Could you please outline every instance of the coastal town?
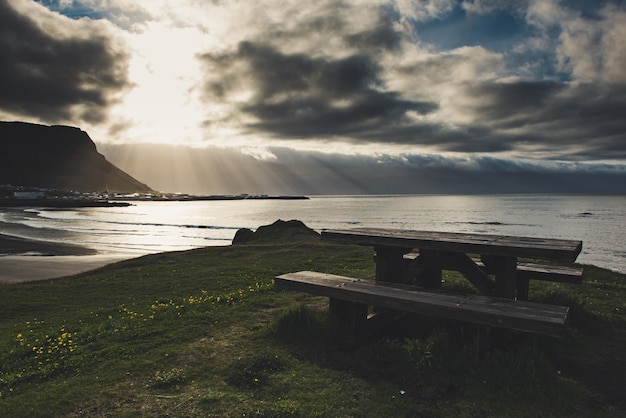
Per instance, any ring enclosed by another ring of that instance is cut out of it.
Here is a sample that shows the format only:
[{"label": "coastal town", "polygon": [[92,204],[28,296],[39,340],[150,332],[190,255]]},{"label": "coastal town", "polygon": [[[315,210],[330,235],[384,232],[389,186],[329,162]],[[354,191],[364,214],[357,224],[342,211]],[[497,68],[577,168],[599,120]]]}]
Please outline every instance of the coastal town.
[{"label": "coastal town", "polygon": [[121,193],[107,191],[97,192],[87,192],[67,191],[45,188],[4,185],[0,185],[0,207],[29,207],[33,206],[48,207],[90,207],[113,206],[128,206],[134,201],[186,201],[227,200],[307,200],[308,196],[296,195],[239,194],[235,195],[196,195],[176,193],[166,193],[153,191],[149,192]]}]

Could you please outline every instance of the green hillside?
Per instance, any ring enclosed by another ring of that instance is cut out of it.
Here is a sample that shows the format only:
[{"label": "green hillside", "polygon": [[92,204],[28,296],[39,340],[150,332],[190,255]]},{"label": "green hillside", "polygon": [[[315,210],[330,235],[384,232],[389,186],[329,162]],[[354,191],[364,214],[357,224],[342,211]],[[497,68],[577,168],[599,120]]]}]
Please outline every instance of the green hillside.
[{"label": "green hillside", "polygon": [[[273,289],[272,280],[277,274],[306,269],[369,279],[375,274],[369,248],[328,244],[309,234],[276,235],[238,245],[150,255],[66,279],[0,286],[0,416],[23,417],[45,416],[90,417],[108,416],[321,417],[620,417],[626,415],[626,355],[625,276],[587,265],[582,286],[539,282],[531,284],[531,300],[571,305],[571,320],[566,338],[561,339],[509,332],[485,358],[477,358],[464,350],[447,327],[423,318],[414,323],[415,331],[404,335],[390,330],[353,350],[342,349],[326,332],[327,299]],[[446,273],[445,288],[460,288],[461,277]]]}]

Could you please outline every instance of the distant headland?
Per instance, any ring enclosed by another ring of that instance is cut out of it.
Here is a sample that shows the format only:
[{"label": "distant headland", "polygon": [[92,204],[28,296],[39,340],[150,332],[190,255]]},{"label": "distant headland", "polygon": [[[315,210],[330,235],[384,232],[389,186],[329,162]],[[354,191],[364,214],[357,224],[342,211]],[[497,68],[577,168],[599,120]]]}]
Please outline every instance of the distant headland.
[{"label": "distant headland", "polygon": [[194,195],[157,192],[106,160],[104,156],[97,152],[96,146],[87,133],[76,127],[55,125],[50,126],[21,122],[0,122],[0,207],[82,207],[127,206],[133,201],[176,201],[277,199],[290,200],[309,199],[305,196],[283,195],[275,196],[263,194],[259,195],[240,194],[236,195]]},{"label": "distant headland", "polygon": [[103,155],[97,152],[96,146],[87,133],[78,128],[66,126],[49,126],[20,122],[0,122],[0,184],[6,184],[71,191],[88,192],[108,189],[123,193],[150,192],[150,187],[134,178],[108,161]]}]

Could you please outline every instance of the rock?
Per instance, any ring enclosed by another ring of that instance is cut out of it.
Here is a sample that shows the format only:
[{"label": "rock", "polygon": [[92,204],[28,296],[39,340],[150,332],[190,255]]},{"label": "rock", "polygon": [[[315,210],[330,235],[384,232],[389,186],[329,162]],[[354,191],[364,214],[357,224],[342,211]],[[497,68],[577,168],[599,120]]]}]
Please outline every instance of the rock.
[{"label": "rock", "polygon": [[232,245],[241,244],[247,242],[250,240],[254,233],[253,231],[247,228],[240,228],[236,233],[232,241]]},{"label": "rock", "polygon": [[278,220],[270,225],[261,226],[254,232],[246,228],[238,230],[233,240],[233,244],[239,244],[249,242],[257,242],[261,243],[268,242],[295,242],[314,239],[319,239],[320,235],[316,232],[308,227],[302,222],[298,220],[282,221],[284,220]]}]

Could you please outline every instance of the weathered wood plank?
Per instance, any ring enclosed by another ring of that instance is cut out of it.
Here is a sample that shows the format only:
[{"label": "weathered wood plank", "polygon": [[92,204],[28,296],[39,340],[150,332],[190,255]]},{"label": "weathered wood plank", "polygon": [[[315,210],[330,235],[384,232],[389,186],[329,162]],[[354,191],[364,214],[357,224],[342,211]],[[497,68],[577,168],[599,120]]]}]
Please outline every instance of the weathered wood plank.
[{"label": "weathered wood plank", "polygon": [[[531,263],[521,262],[517,262],[517,276],[518,280],[537,280],[581,284],[583,275],[583,268],[552,265]],[[484,269],[487,274],[492,274],[494,270],[487,266],[479,259],[471,259],[480,267]]]},{"label": "weathered wood plank", "polygon": [[316,272],[302,271],[302,272],[286,274],[276,277],[275,282],[277,287],[373,306],[478,324],[554,336],[563,336],[568,318],[569,307],[548,305],[529,302],[473,295],[459,295],[436,291],[426,291],[420,288],[408,286],[382,285],[370,280],[361,280]]},{"label": "weathered wood plank", "polygon": [[518,276],[522,278],[540,280],[581,284],[583,275],[583,268],[548,265],[543,265],[539,264],[518,262],[517,268]]},{"label": "weathered wood plank", "polygon": [[356,228],[343,230],[331,229],[323,230],[321,234],[322,240],[363,245],[396,247],[495,255],[502,256],[533,258],[560,261],[575,261],[582,249],[582,241],[527,237],[480,234],[409,230],[374,228]]}]

